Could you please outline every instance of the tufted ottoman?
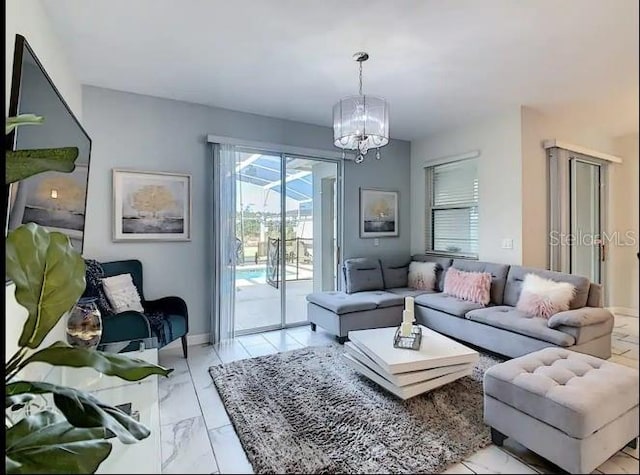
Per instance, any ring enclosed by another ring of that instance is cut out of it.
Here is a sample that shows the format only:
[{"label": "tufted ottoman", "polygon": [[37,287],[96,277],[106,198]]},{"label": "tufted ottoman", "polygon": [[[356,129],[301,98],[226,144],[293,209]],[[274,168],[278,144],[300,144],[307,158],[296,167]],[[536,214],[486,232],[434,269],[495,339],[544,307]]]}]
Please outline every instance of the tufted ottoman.
[{"label": "tufted ottoman", "polygon": [[484,374],[484,420],[491,428],[493,442],[500,446],[506,437],[511,437],[533,451],[571,473],[590,473],[627,444],[634,447],[639,433],[639,379],[637,370],[591,356],[559,348],[546,348],[492,367]]}]

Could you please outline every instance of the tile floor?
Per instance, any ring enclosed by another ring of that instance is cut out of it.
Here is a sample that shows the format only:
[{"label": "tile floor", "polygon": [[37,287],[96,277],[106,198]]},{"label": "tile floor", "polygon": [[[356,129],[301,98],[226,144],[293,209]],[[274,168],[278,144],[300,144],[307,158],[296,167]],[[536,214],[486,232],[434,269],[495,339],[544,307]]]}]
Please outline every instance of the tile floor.
[{"label": "tile floor", "polygon": [[[331,336],[320,330],[313,332],[307,326],[278,331],[240,337],[227,344],[194,346],[189,349],[190,355],[188,360],[183,359],[180,349],[162,350],[159,354],[161,364],[176,369],[171,377],[160,381],[160,400],[163,473],[252,473],[252,469],[209,375],[207,369],[212,365],[315,345],[321,345],[336,342]],[[448,468],[445,473],[473,474],[492,473],[558,473],[557,468],[508,438],[503,448],[491,445],[473,454],[462,462]],[[613,336],[613,355],[612,360],[638,369],[638,350],[639,318],[617,315]],[[639,473],[639,451],[626,448],[601,465],[594,473]]]}]

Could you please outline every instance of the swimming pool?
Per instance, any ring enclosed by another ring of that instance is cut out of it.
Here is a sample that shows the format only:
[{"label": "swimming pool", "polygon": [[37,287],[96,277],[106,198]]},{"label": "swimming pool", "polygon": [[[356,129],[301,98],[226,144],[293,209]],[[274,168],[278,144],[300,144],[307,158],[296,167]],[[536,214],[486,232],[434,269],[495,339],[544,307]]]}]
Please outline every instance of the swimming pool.
[{"label": "swimming pool", "polygon": [[[262,267],[258,268],[244,268],[236,269],[235,276],[236,280],[253,280],[266,281],[266,267]],[[290,280],[291,276],[295,276],[295,271],[290,271],[287,268],[287,280]]]},{"label": "swimming pool", "polygon": [[236,269],[235,276],[236,280],[245,279],[266,279],[266,268],[258,268],[256,269]]}]

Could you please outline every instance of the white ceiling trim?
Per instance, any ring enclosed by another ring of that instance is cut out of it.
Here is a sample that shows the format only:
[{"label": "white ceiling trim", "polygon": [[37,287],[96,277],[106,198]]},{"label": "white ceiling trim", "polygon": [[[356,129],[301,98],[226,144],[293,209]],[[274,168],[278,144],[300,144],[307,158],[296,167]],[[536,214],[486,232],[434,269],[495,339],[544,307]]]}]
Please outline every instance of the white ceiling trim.
[{"label": "white ceiling trim", "polygon": [[620,157],[573,144],[555,139],[543,141],[544,148],[547,149],[556,147],[597,158],[611,162],[621,164],[624,160]]}]

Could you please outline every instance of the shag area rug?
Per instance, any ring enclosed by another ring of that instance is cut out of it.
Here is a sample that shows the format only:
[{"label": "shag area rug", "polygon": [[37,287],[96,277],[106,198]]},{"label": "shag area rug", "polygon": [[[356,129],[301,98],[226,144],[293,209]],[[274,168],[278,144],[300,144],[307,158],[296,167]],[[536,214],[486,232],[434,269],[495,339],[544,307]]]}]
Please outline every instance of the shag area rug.
[{"label": "shag area rug", "polygon": [[313,347],[215,366],[209,370],[255,473],[436,473],[490,443],[490,430],[483,422],[483,398],[482,377],[486,369],[501,361],[493,357],[482,355],[472,375],[406,401],[401,400],[353,370],[343,361],[343,347]]}]

